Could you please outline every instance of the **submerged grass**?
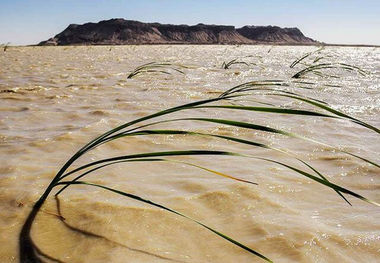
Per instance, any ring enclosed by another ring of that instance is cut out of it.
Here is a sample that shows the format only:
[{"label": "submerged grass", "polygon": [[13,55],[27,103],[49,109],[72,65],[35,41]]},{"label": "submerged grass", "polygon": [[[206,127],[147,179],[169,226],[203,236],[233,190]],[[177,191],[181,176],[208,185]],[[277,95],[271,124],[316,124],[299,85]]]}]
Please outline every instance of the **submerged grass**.
[{"label": "submerged grass", "polygon": [[244,61],[240,61],[236,58],[237,59],[234,59],[228,62],[223,62],[222,65],[222,69],[228,69],[233,65],[240,65],[238,64],[242,65],[249,66],[250,64]]},{"label": "submerged grass", "polygon": [[[256,56],[250,55],[250,56],[246,56],[242,58],[236,58],[229,61],[224,61],[222,64],[221,68],[224,69],[229,69],[234,65],[244,65],[248,67],[251,66],[256,66],[256,63],[248,62],[244,60],[247,58],[251,58]],[[260,58],[262,57],[257,57]]]},{"label": "submerged grass", "polygon": [[180,69],[186,68],[188,67],[182,65],[166,62],[160,62],[162,63],[156,62],[151,62],[137,67],[134,71],[130,73],[127,77],[129,79],[136,77],[138,75],[145,73],[157,73],[168,74],[172,74],[172,72],[177,72],[183,74],[185,73]]},{"label": "submerged grass", "polygon": [[[297,64],[301,63],[302,61],[315,54],[319,54],[324,48],[323,46],[314,51],[310,52],[307,53],[302,56],[294,61],[293,62],[290,66],[290,68],[294,68]],[[314,62],[316,62],[320,59],[315,59]]]},{"label": "submerged grass", "polygon": [[[242,138],[238,136],[229,136],[221,134],[196,132],[185,129],[152,129],[154,125],[180,122],[203,122],[214,125],[224,125],[293,138],[328,147],[333,151],[340,151],[369,164],[380,167],[376,162],[347,151],[342,150],[322,142],[314,140],[292,132],[258,124],[227,117],[218,118],[208,117],[183,117],[169,118],[175,113],[201,109],[207,113],[216,110],[220,111],[222,116],[231,116],[228,111],[245,111],[266,114],[280,114],[301,116],[312,120],[319,118],[348,121],[361,126],[379,134],[380,130],[372,125],[334,109],[324,102],[305,96],[300,92],[292,92],[286,87],[303,82],[277,80],[263,80],[244,83],[231,88],[217,97],[193,102],[164,110],[123,124],[103,134],[86,144],[67,161],[57,173],[31,211],[20,233],[20,262],[43,262],[43,258],[55,259],[45,254],[33,241],[30,234],[33,223],[42,206],[52,193],[57,197],[71,186],[80,185],[98,188],[159,208],[189,220],[212,232],[218,236],[267,262],[272,262],[268,257],[248,246],[197,220],[157,202],[144,198],[144,194],[138,195],[126,192],[103,185],[83,180],[94,172],[115,165],[142,162],[166,162],[177,163],[190,166],[216,175],[243,183],[254,184],[257,183],[247,180],[186,161],[179,161],[174,158],[180,156],[184,157],[191,156],[206,157],[215,156],[227,156],[231,158],[242,158],[253,159],[284,167],[300,175],[308,178],[335,191],[341,198],[351,205],[347,196],[356,198],[376,206],[380,205],[374,201],[330,181],[325,176],[309,163],[286,149],[281,149],[268,144]],[[302,169],[279,160],[224,150],[203,150],[198,149],[157,152],[156,151],[109,157],[93,161],[73,168],[76,161],[85,154],[101,145],[118,140],[126,140],[131,137],[140,136],[156,136],[183,135],[190,137],[205,136],[224,141],[228,141],[278,152],[296,160],[302,165]],[[170,74],[168,70],[183,73],[178,65],[167,63],[158,63],[152,62],[139,67],[127,77],[130,78],[146,72],[156,72]],[[275,105],[269,105],[256,98],[261,95],[296,101],[313,108],[296,109],[288,107],[279,107]],[[341,63],[340,67],[361,72],[360,69]],[[265,105],[261,107],[245,105],[246,100]],[[310,54],[293,62],[294,66],[312,54]],[[304,73],[299,73],[299,77],[314,70],[304,69]],[[230,101],[240,101],[240,105],[229,105]],[[236,64],[236,60],[225,64],[231,65]],[[166,119],[159,119],[165,115]]]},{"label": "submerged grass", "polygon": [[346,71],[355,72],[356,72],[364,76],[367,74],[365,71],[360,68],[356,66],[343,63],[322,63],[320,64],[312,65],[305,68],[293,75],[292,78],[299,78],[309,73],[313,73],[319,76],[322,76],[333,77],[337,78],[337,76],[328,75],[321,72],[320,71],[320,70],[329,69],[342,69]]},{"label": "submerged grass", "polygon": [[[328,62],[316,64],[319,62],[333,57],[331,54],[320,55],[324,50],[323,46],[316,50],[305,54],[299,58],[294,61],[290,66],[290,68],[293,68],[299,64],[305,66],[305,68],[301,70],[291,77],[297,79],[311,73],[320,77],[335,78],[339,78],[339,76],[328,74],[323,71],[327,70],[338,69],[347,71],[352,72],[356,72],[364,76],[369,73],[354,65],[350,65],[345,63],[336,63]],[[308,59],[312,60],[309,63],[303,62]]]}]

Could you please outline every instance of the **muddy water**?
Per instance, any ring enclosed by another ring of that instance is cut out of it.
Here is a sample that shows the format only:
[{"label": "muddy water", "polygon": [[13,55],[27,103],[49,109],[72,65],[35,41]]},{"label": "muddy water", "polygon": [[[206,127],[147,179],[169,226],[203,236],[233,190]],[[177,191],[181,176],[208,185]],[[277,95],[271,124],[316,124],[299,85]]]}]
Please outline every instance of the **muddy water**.
[{"label": "muddy water", "polygon": [[[120,124],[157,111],[184,103],[216,96],[227,89],[246,81],[273,79],[287,80],[304,66],[289,69],[290,62],[304,53],[316,49],[311,47],[226,46],[122,46],[114,47],[16,47],[0,53],[0,262],[18,262],[18,233],[32,206],[58,170],[71,155],[92,138]],[[275,164],[247,158],[204,156],[172,159],[186,161],[257,183],[257,186],[234,181],[181,163],[144,163],[124,164],[97,171],[85,180],[128,192],[173,208],[222,232],[264,254],[276,262],[375,262],[380,256],[380,209],[351,197],[352,208],[332,190]],[[49,198],[33,225],[32,236],[39,250],[63,262],[264,262],[258,258],[220,238],[190,221],[153,207],[93,187],[71,186],[59,197],[60,213],[66,220],[59,220],[55,198]],[[325,60],[354,64],[371,73],[365,76],[354,73],[330,72],[341,75],[339,79],[309,75],[304,80],[315,84],[293,84],[286,89],[328,102],[333,107],[380,128],[380,50],[373,48],[333,48],[324,49]],[[312,143],[239,128],[195,122],[178,122],[154,127],[164,129],[182,129],[234,136],[260,142],[291,151],[315,167],[332,181],[376,201],[380,202],[379,169],[361,161]],[[283,129],[318,140],[379,162],[380,139],[375,132],[349,122],[329,119],[231,111],[196,110],[177,113],[175,117],[203,116],[234,119]],[[305,170],[304,166],[280,153],[207,137],[157,135],[133,137],[105,144],[84,156],[75,165],[106,157],[153,151],[204,149],[234,151],[283,161]],[[136,66],[153,61],[171,61],[189,66],[183,74],[143,74],[131,80],[126,77]],[[296,108],[312,108],[302,103],[275,97],[257,95],[239,103],[261,106],[257,101]],[[237,57],[254,64],[233,66],[228,70],[221,69],[221,63]]]}]

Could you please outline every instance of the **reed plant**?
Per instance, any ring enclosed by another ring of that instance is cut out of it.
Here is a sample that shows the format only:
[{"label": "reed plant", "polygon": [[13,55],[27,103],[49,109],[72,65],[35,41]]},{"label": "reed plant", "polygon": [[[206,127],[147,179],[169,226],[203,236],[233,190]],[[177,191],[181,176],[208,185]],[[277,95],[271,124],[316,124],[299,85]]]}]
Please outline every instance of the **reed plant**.
[{"label": "reed plant", "polygon": [[250,64],[244,61],[240,61],[236,58],[227,62],[225,60],[222,64],[222,69],[228,69],[233,65],[240,65],[238,64],[242,65],[249,66]]},{"label": "reed plant", "polygon": [[252,66],[256,66],[257,64],[252,62],[248,62],[246,61],[247,59],[255,57],[261,60],[261,57],[259,56],[248,55],[240,58],[236,58],[229,61],[224,61],[222,64],[221,68],[224,69],[229,69],[234,65],[244,65],[248,67]]},{"label": "reed plant", "polygon": [[[298,57],[295,61],[294,60],[290,66],[290,68],[294,68],[295,66],[311,56],[315,54],[319,54],[324,48],[323,46],[319,48],[318,49],[311,52],[308,52],[303,55],[299,58]],[[319,59],[315,58],[314,62],[317,62],[321,58],[323,57],[319,57],[317,58]]]},{"label": "reed plant", "polygon": [[173,63],[165,62],[149,62],[151,63],[144,64],[139,66],[132,71],[127,77],[129,79],[133,78],[141,74],[148,73],[157,73],[168,74],[172,74],[172,72],[177,72],[183,74],[185,73],[180,69],[187,68],[187,67],[182,65]]},{"label": "reed plant", "polygon": [[[163,129],[154,128],[160,124],[175,124],[179,122],[201,122],[217,126],[222,125],[246,129],[254,132],[258,131],[281,136],[285,138],[293,138],[315,144],[325,146],[333,152],[341,152],[352,158],[356,158],[370,165],[380,168],[377,162],[361,156],[356,153],[346,151],[328,144],[322,141],[318,141],[286,130],[228,117],[230,111],[245,112],[255,112],[269,115],[274,114],[301,116],[313,120],[322,118],[339,121],[347,121],[366,128],[378,134],[380,130],[370,124],[335,109],[330,106],[325,102],[306,96],[301,92],[295,92],[288,88],[295,83],[282,80],[262,80],[248,82],[232,87],[218,96],[207,99],[195,101],[157,112],[125,123],[113,129],[106,132],[89,142],[81,148],[64,164],[51,181],[42,195],[36,203],[27,218],[22,228],[19,239],[20,262],[43,262],[47,259],[62,262],[57,258],[46,254],[33,240],[31,236],[31,230],[36,217],[44,203],[53,196],[57,199],[64,191],[73,186],[79,185],[97,188],[162,209],[177,216],[185,218],[237,246],[256,257],[268,262],[272,262],[268,257],[235,239],[208,225],[179,211],[173,209],[164,204],[149,200],[144,197],[144,193],[134,194],[86,180],[92,174],[96,171],[103,170],[115,165],[141,162],[145,163],[162,162],[179,163],[245,184],[257,184],[251,180],[241,178],[194,163],[187,161],[178,161],[176,157],[184,157],[197,156],[206,158],[214,156],[228,156],[232,158],[244,158],[248,160],[253,159],[288,169],[334,191],[346,202],[351,205],[348,197],[356,198],[379,207],[378,203],[331,181],[315,167],[307,161],[293,153],[288,149],[275,147],[270,143],[263,143],[258,141],[245,139],[241,136],[202,132],[197,132],[187,128]],[[106,157],[83,164],[78,165],[77,160],[99,146],[112,142],[140,136],[148,137],[158,135],[162,136],[175,135],[184,135],[188,138],[209,137],[217,140],[235,143],[276,152],[296,160],[303,168],[272,158],[225,150],[203,149],[193,149],[165,151],[150,151],[112,157]],[[130,76],[132,77],[145,72],[166,72],[167,68],[183,73],[171,64],[161,63],[148,63],[137,68]],[[302,107],[298,109],[287,106],[268,105],[265,101],[261,101],[259,95],[301,102]],[[199,117],[195,114],[191,117],[185,117],[177,116],[182,112],[192,112],[201,109],[210,117]],[[251,99],[263,105],[259,107],[244,103]],[[220,111],[221,118],[212,117],[214,109]],[[238,101],[240,105],[230,105],[231,101]]]},{"label": "reed plant", "polygon": [[368,73],[360,68],[356,66],[343,63],[320,63],[322,64],[317,64],[311,65],[303,69],[292,76],[292,78],[300,78],[305,75],[309,73],[313,73],[316,75],[320,76],[324,76],[338,78],[337,76],[329,75],[326,74],[321,72],[321,70],[330,69],[340,69],[351,72],[356,72],[364,76]]},{"label": "reed plant", "polygon": [[[316,50],[305,54],[295,60],[290,66],[290,68],[294,68],[298,65],[302,65],[305,67],[293,75],[292,78],[298,79],[307,75],[311,73],[320,77],[335,78],[339,78],[339,76],[328,74],[323,71],[328,70],[342,70],[350,72],[356,72],[364,76],[368,73],[362,69],[357,66],[348,64],[347,63],[333,62],[317,63],[323,60],[328,60],[334,57],[330,54],[321,54],[326,49],[322,46]],[[306,60],[310,60],[310,63],[305,62]]]}]

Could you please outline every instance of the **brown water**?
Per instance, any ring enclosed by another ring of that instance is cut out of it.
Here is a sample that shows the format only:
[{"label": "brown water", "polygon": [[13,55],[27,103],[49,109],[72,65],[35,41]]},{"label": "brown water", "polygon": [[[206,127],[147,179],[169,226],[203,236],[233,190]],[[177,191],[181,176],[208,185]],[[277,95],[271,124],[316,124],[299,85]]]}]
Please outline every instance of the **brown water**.
[{"label": "brown water", "polygon": [[[303,66],[290,70],[290,62],[315,47],[224,46],[183,46],[62,47],[25,47],[11,48],[0,54],[0,262],[18,262],[18,233],[28,213],[57,171],[72,154],[92,138],[124,122],[167,108],[188,102],[212,97],[238,84],[253,80],[278,79],[287,80]],[[376,262],[380,257],[380,208],[350,197],[353,207],[348,206],[334,191],[282,167],[267,162],[237,157],[174,158],[187,161],[258,183],[258,186],[237,182],[179,163],[139,163],[118,165],[92,174],[85,180],[110,186],[164,204],[204,223],[259,251],[276,262]],[[265,262],[190,221],[153,207],[90,187],[72,186],[60,196],[61,212],[66,221],[58,220],[55,198],[49,198],[33,225],[32,236],[38,247],[47,254],[65,262]],[[325,48],[324,54],[333,55],[329,60],[355,64],[370,72],[367,76],[346,72],[338,79],[309,76],[305,79],[318,85],[292,85],[289,89],[327,102],[333,107],[380,128],[380,50],[373,48],[334,48]],[[194,122],[178,122],[168,125],[159,125],[154,128],[188,128],[195,131],[231,135],[267,143],[294,152],[317,168],[332,181],[380,203],[380,188],[379,169],[361,161],[308,142],[238,128]],[[325,142],[379,162],[380,139],[375,132],[349,122],[329,119],[230,111],[202,111],[183,112],[174,116],[208,116],[241,120],[283,129]],[[205,137],[173,136],[143,136],[125,139],[101,146],[79,160],[78,164],[105,157],[144,152],[189,149],[205,149],[234,151],[281,160],[308,170],[303,166],[279,153]],[[138,65],[153,61],[170,61],[190,66],[184,74],[145,74],[129,80],[125,77]],[[219,69],[224,60],[253,55],[244,59],[256,64],[249,67],[242,65],[226,70]],[[293,101],[260,96],[260,100],[296,108],[303,105]],[[249,105],[257,105],[251,96]],[[298,86],[312,87],[304,90]]]}]

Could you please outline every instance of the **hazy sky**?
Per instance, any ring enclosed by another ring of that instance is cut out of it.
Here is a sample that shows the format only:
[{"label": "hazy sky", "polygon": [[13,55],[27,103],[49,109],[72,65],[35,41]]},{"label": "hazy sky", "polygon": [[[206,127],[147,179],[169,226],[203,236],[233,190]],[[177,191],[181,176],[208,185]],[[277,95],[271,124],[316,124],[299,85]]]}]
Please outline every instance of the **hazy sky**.
[{"label": "hazy sky", "polygon": [[239,0],[235,1],[231,0],[44,0],[0,0],[0,43],[10,42],[14,44],[34,44],[47,39],[62,31],[71,23],[97,22],[101,20],[113,18],[122,18],[142,21],[181,24],[194,24],[201,23],[234,25],[238,27],[244,25],[276,25],[284,27],[299,27],[304,34],[317,40],[330,43],[365,44],[375,44],[380,45],[380,0]]}]

